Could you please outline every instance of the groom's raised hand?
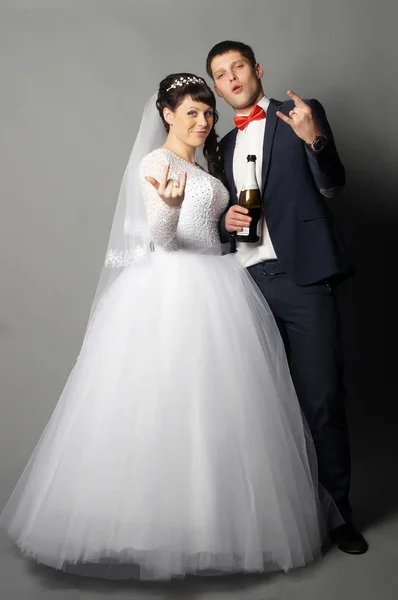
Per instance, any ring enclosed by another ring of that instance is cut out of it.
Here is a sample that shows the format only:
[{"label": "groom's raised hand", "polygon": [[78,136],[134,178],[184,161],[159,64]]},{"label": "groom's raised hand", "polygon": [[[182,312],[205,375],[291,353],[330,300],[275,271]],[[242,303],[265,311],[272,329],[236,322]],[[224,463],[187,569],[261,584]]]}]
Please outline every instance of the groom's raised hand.
[{"label": "groom's raised hand", "polygon": [[294,102],[294,108],[290,111],[288,116],[279,111],[276,112],[278,117],[292,128],[296,135],[306,143],[311,144],[317,136],[322,134],[320,127],[316,120],[313,110],[303,99],[292,91],[288,90],[287,94]]}]

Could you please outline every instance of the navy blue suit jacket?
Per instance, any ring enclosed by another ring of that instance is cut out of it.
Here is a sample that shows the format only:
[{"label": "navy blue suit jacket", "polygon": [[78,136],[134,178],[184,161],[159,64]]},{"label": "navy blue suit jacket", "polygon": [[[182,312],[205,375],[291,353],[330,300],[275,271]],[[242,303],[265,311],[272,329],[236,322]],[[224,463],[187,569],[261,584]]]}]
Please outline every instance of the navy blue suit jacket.
[{"label": "navy blue suit jacket", "polygon": [[[286,274],[298,285],[308,285],[324,280],[337,281],[347,277],[355,272],[336,227],[335,221],[320,189],[329,190],[329,195],[333,196],[333,190],[345,185],[345,170],[340,160],[323,106],[316,100],[305,100],[312,108],[323,132],[328,136],[328,142],[317,155],[307,149],[301,139],[297,137],[292,128],[276,115],[277,110],[287,115],[294,106],[293,101],[280,102],[272,98],[268,108],[263,149],[262,182],[262,193],[265,217],[275,251]],[[233,176],[233,156],[237,131],[236,127],[224,137],[220,143],[225,178],[230,192],[230,205],[238,203],[237,193]],[[220,221],[220,235],[222,243],[230,240],[230,234],[225,230],[225,213]]]}]

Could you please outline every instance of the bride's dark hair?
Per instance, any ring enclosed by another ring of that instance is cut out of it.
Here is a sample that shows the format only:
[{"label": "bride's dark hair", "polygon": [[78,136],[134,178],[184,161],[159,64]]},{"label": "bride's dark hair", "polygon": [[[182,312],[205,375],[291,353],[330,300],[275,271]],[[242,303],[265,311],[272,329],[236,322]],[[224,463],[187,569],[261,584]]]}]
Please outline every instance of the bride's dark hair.
[{"label": "bride's dark hair", "polygon": [[178,73],[169,75],[160,82],[156,105],[167,132],[169,132],[170,126],[163,117],[163,109],[166,107],[174,112],[183,101],[188,94],[195,101],[209,105],[213,109],[214,115],[214,122],[213,127],[206,140],[203,148],[203,152],[208,164],[209,173],[218,178],[222,178],[221,160],[218,147],[218,137],[214,127],[218,120],[218,114],[216,110],[216,102],[215,95],[207,84],[202,78],[190,73]]}]

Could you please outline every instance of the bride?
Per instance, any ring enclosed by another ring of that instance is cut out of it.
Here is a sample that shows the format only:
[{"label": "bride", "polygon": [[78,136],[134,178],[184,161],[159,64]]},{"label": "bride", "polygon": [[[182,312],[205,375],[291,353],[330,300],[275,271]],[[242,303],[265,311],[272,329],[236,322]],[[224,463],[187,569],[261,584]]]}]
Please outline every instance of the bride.
[{"label": "bride", "polygon": [[[232,255],[222,256],[217,223],[228,204],[228,192],[218,177],[215,97],[203,79],[186,73],[167,77],[145,107],[140,129],[123,179],[104,266],[81,352],[52,416],[0,518],[1,523],[25,554],[57,569],[85,573],[84,568],[96,563],[99,577],[111,577],[112,567],[124,565],[126,576],[144,579],[168,579],[191,574],[258,572],[302,566],[320,556],[328,518],[340,519],[336,509],[320,500],[314,447],[292,384],[282,341],[268,306],[247,272]],[[195,162],[195,151],[201,147],[208,164],[208,173]]]}]

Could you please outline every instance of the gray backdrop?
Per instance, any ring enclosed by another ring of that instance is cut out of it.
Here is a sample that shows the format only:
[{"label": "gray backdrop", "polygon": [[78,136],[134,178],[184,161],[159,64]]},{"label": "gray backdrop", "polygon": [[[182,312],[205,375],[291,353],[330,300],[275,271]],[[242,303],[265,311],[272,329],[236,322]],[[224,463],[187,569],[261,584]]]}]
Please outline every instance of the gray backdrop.
[{"label": "gray backdrop", "polygon": [[[317,97],[326,108],[348,176],[345,194],[331,203],[359,271],[356,277],[341,288],[350,424],[352,431],[354,466],[353,490],[355,510],[364,523],[388,512],[398,495],[383,472],[387,461],[397,462],[393,422],[396,396],[392,383],[394,350],[387,352],[394,323],[395,243],[398,140],[397,114],[396,27],[398,11],[385,1],[356,0],[180,1],[15,0],[0,3],[1,135],[0,157],[1,215],[0,228],[1,293],[0,330],[1,363],[0,464],[0,508],[6,500],[55,405],[79,351],[106,246],[120,181],[137,129],[143,105],[165,75],[182,69],[205,75],[204,58],[212,45],[228,37],[252,44],[265,72],[264,85],[266,94],[284,100],[288,87],[305,97]],[[220,134],[232,128],[232,111],[220,102]]]}]

